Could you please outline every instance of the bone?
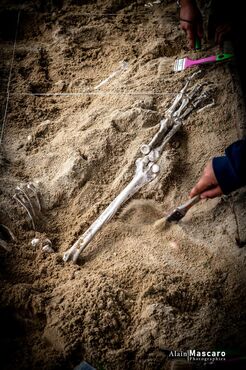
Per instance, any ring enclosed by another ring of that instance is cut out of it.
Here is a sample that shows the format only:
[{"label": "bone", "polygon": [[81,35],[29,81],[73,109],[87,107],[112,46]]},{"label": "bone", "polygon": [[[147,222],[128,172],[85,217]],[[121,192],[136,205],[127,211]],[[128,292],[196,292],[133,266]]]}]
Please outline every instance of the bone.
[{"label": "bone", "polygon": [[[130,182],[110,204],[97,219],[72,246],[72,247],[65,252],[63,259],[65,262],[71,260],[76,263],[80,254],[86,247],[98,232],[115,214],[121,206],[141,188],[146,184],[150,182],[157,177],[161,167],[155,162],[157,162],[166,146],[183,124],[182,119],[192,112],[207,96],[204,92],[195,97],[203,86],[198,84],[190,89],[189,93],[186,93],[190,81],[198,75],[200,71],[194,73],[189,77],[181,91],[176,97],[173,103],[167,112],[165,119],[160,122],[160,128],[149,143],[141,146],[140,150],[144,156],[136,160],[136,168],[134,177]],[[194,96],[194,103],[192,102]]]},{"label": "bone", "polygon": [[154,166],[154,173],[153,170],[153,163],[149,161],[147,157],[141,159],[137,159],[136,164],[136,171],[134,176],[132,180],[110,204],[93,224],[87,230],[74,244],[64,255],[63,260],[65,261],[72,260],[75,264],[80,254],[86,247],[93,238],[102,227],[106,223],[112,218],[121,206],[124,203],[131,197],[141,188],[147,183],[153,180],[157,175],[156,170],[158,169]]},{"label": "bone", "polygon": [[17,202],[21,204],[24,209],[25,209],[28,214],[28,215],[31,220],[32,226],[35,231],[36,228],[33,216],[31,211],[29,207],[23,202],[17,194],[16,193],[13,197]]},{"label": "bone", "polygon": [[128,68],[128,63],[124,61],[123,60],[120,64],[120,67],[110,74],[107,78],[102,81],[96,86],[93,88],[96,90],[100,89],[102,86],[106,84],[115,77],[120,74],[120,73]]},{"label": "bone", "polygon": [[35,238],[31,240],[31,244],[33,247],[37,247],[40,243],[40,239],[39,238]]},{"label": "bone", "polygon": [[214,98],[211,103],[209,103],[203,107],[198,110],[197,113],[199,113],[205,110],[205,109],[213,107],[215,104]]},{"label": "bone", "polygon": [[167,110],[166,115],[167,116],[172,117],[172,116],[176,110],[177,107],[183,98],[186,91],[187,90],[191,80],[197,75],[197,72],[195,72],[189,77],[188,78],[184,86],[181,90],[177,95],[173,103],[169,109]]},{"label": "bone", "polygon": [[42,249],[44,252],[50,253],[54,253],[54,251],[52,247],[48,244],[47,244],[43,246]]},{"label": "bone", "polygon": [[36,200],[37,206],[39,211],[41,212],[42,210],[41,202],[40,197],[39,191],[36,188],[33,183],[28,183],[27,186],[27,188],[31,190],[32,194],[33,193]]},{"label": "bone", "polygon": [[36,216],[35,210],[31,199],[30,198],[28,194],[23,187],[16,187],[16,191],[19,198],[21,199],[22,196],[22,202],[27,206],[29,210],[32,215],[33,218],[37,217]]},{"label": "bone", "polygon": [[16,187],[15,191],[15,195],[13,197],[26,211],[27,212],[32,224],[33,229],[36,230],[36,227],[38,222],[41,215],[42,207],[41,205],[40,194],[38,190],[33,183],[28,183],[27,185],[21,186]]},{"label": "bone", "polygon": [[140,149],[142,154],[146,155],[150,153],[150,152],[163,138],[168,130],[172,125],[173,124],[171,119],[169,118],[165,118],[167,119],[161,120],[160,125],[159,131],[157,132],[149,143],[150,144],[143,144]]}]

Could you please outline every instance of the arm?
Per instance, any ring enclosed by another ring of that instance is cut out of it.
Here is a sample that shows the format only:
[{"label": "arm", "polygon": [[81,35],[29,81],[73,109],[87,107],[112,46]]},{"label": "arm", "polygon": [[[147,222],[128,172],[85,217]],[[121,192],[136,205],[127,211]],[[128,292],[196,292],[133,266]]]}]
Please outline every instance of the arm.
[{"label": "arm", "polygon": [[246,139],[242,140],[239,140],[234,143],[228,147],[225,151],[225,156],[217,157],[213,158],[213,167],[216,178],[221,187],[224,194],[228,194],[237,189],[245,185],[246,185]]},{"label": "arm", "polygon": [[195,39],[197,36],[201,39],[203,35],[203,31],[202,18],[201,13],[197,5],[195,0],[181,0],[177,3],[179,3],[180,9],[180,28],[186,32],[188,44],[188,47],[192,49],[195,45]]},{"label": "arm", "polygon": [[230,145],[225,151],[225,156],[216,157],[206,165],[203,174],[198,182],[195,186],[191,191],[190,196],[192,197],[198,194],[201,194],[201,198],[212,198],[218,196],[222,194],[228,194],[237,189],[245,185],[246,185],[246,139],[242,139],[244,140],[239,140]]}]

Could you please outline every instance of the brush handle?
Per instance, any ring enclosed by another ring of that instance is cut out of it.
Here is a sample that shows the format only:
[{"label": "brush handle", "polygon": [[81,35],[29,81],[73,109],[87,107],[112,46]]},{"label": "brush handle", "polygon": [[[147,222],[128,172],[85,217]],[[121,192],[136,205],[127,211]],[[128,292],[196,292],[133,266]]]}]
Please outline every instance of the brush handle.
[{"label": "brush handle", "polygon": [[210,56],[208,57],[195,60],[192,60],[187,58],[186,68],[188,68],[195,65],[198,65],[206,63],[216,62],[216,56]]},{"label": "brush handle", "polygon": [[201,200],[200,195],[196,195],[196,196],[192,198],[185,203],[179,207],[178,207],[181,211],[181,209],[187,211],[195,204],[199,202]]},{"label": "brush handle", "polygon": [[201,41],[199,37],[197,35],[195,38],[195,45],[194,49],[196,50],[200,50],[201,48]]}]

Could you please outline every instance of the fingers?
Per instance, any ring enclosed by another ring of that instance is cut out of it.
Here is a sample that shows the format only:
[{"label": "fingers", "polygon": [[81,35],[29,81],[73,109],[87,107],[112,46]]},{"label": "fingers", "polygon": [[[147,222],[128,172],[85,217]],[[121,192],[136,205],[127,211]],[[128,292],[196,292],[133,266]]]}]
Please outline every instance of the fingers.
[{"label": "fingers", "polygon": [[190,49],[193,49],[194,47],[195,33],[192,25],[188,23],[180,21],[180,27],[186,34],[187,40],[187,44]]},{"label": "fingers", "polygon": [[224,40],[227,38],[231,31],[231,27],[230,24],[223,24],[219,26],[218,26],[215,33],[215,44],[219,45],[221,46]]},{"label": "fingers", "polygon": [[193,188],[190,193],[190,197],[193,197],[199,194],[200,194],[206,190],[211,186],[211,182],[209,180],[207,176],[202,176],[195,186]]},{"label": "fingers", "polygon": [[207,198],[213,198],[222,195],[222,191],[219,185],[215,176],[213,168],[212,161],[209,161],[205,167],[203,173],[203,174],[197,183],[193,188],[190,193],[191,198],[199,194],[202,199]]},{"label": "fingers", "polygon": [[197,23],[192,24],[185,22],[180,21],[180,27],[186,34],[187,40],[187,44],[190,50],[195,48],[195,40],[197,36],[201,39],[203,35],[203,28],[202,23]]},{"label": "fingers", "polygon": [[203,24],[199,22],[197,25],[197,34],[200,39],[203,37]]},{"label": "fingers", "polygon": [[188,46],[190,49],[194,49],[195,45],[195,34],[192,28],[188,28],[186,34],[187,32],[187,40]]},{"label": "fingers", "polygon": [[[190,193],[190,196],[191,198],[199,194],[200,194],[201,199],[212,198],[222,195],[222,191],[220,187],[218,185],[212,188],[213,189],[206,190],[208,188],[207,184],[205,189],[203,183],[201,184],[200,180],[197,185],[194,187]],[[199,183],[200,181],[200,185]],[[201,190],[202,189],[204,190]]]},{"label": "fingers", "polygon": [[212,198],[222,195],[222,191],[220,187],[218,185],[212,189],[205,191],[200,195],[201,199],[210,198]]}]

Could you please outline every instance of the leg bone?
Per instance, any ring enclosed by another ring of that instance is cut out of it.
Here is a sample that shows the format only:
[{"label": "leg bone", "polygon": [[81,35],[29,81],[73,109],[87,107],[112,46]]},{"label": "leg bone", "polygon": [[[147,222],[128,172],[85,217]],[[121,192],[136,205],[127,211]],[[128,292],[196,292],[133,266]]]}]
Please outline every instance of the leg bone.
[{"label": "leg bone", "polygon": [[22,198],[24,203],[30,207],[33,217],[36,217],[35,211],[32,201],[29,196],[28,194],[23,187],[16,187],[16,191],[20,199],[21,198]]}]

